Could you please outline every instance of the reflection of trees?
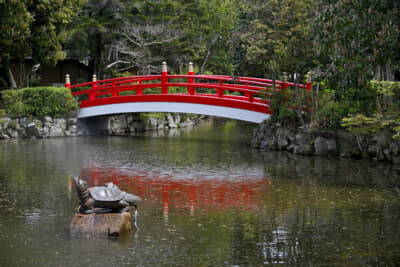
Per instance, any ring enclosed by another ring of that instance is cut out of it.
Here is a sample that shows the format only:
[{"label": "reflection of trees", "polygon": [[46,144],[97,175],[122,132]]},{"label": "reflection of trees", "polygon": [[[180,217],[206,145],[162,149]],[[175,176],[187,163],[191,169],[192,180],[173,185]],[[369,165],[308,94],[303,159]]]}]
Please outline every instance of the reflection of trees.
[{"label": "reflection of trees", "polygon": [[359,160],[344,158],[333,159],[328,157],[315,157],[295,155],[285,152],[260,152],[253,149],[252,155],[257,158],[261,158],[265,162],[264,167],[268,177],[274,178],[287,177],[291,179],[298,179],[304,177],[315,177],[319,183],[328,184],[333,184],[345,186],[362,186],[364,187],[377,186],[381,188],[390,188],[394,186],[400,187],[400,173],[394,164],[377,163],[367,159]]},{"label": "reflection of trees", "polygon": [[[41,217],[52,218],[60,218],[54,214],[63,212],[66,210],[74,211],[73,203],[77,204],[77,201],[65,201],[69,199],[68,194],[69,168],[68,163],[72,154],[67,148],[73,149],[76,144],[72,139],[63,140],[61,139],[54,139],[50,140],[30,141],[24,140],[14,141],[0,144],[0,182],[1,190],[7,193],[7,209],[0,209],[0,219],[16,220],[16,218],[24,218],[27,223],[40,223]],[[65,146],[65,142],[70,142],[69,146]],[[71,161],[80,160],[76,158]],[[63,208],[68,205],[67,209]]]},{"label": "reflection of trees", "polygon": [[231,253],[233,263],[239,265],[260,265],[264,263],[271,264],[300,265],[339,264],[350,265],[381,264],[388,265],[400,259],[400,254],[395,254],[400,238],[400,208],[397,195],[388,190],[367,189],[355,187],[350,189],[345,187],[318,185],[316,180],[304,178],[301,183],[292,180],[272,180],[272,185],[265,197],[266,208],[257,214],[250,212],[235,218]]}]

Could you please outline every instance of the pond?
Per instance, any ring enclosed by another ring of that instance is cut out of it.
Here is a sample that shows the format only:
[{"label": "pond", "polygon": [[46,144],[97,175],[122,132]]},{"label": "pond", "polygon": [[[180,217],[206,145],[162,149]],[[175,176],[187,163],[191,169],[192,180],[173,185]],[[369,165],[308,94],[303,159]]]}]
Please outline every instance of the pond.
[{"label": "pond", "polygon": [[[219,123],[208,123],[201,127],[145,133],[127,137],[84,137],[37,140],[9,140],[0,142],[0,266],[130,266],[240,266],[285,265],[371,265],[394,266],[400,264],[400,174],[394,165],[363,160],[295,156],[287,153],[258,151],[250,148],[251,135],[255,125],[229,121]],[[86,236],[79,238],[69,236],[69,223],[79,204],[71,179],[78,175],[92,186],[112,181],[124,190],[141,196],[144,201],[139,207],[138,232],[121,239],[103,239]]]}]

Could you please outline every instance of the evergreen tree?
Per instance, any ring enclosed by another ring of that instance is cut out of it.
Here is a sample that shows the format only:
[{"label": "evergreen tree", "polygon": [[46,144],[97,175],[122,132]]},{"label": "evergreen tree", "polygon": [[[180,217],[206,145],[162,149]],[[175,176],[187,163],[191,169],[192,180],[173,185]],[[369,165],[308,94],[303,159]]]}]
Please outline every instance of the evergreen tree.
[{"label": "evergreen tree", "polygon": [[8,1],[0,1],[0,78],[0,87],[6,88],[17,87],[10,69],[10,62],[19,63],[26,57],[30,56],[35,64],[41,63],[46,64],[54,64],[60,59],[64,58],[65,54],[62,49],[62,43],[65,39],[66,35],[66,26],[76,12],[81,3],[81,0],[27,0],[21,1],[12,0]]},{"label": "evergreen tree", "polygon": [[92,73],[97,75],[98,78],[105,78],[103,75],[112,53],[112,43],[118,37],[115,33],[116,30],[123,25],[123,21],[124,3],[118,0],[91,0],[86,2],[80,13],[69,26],[70,31],[69,32],[68,42],[66,46],[72,56],[83,58],[88,56],[91,57],[90,65]]},{"label": "evergreen tree", "polygon": [[309,31],[309,24],[311,20],[312,10],[312,1],[306,0],[299,1],[293,0],[272,0],[270,1],[262,1],[256,5],[246,8],[242,8],[236,29],[233,56],[236,72],[247,75],[262,77],[266,76],[271,77],[275,77],[282,72],[287,72],[291,74],[297,73],[304,74],[314,66],[313,60],[314,56],[312,42],[312,37]]},{"label": "evergreen tree", "polygon": [[364,101],[367,106],[372,99],[366,96],[371,95],[368,84],[379,67],[390,65],[395,72],[400,66],[400,2],[389,0],[378,1],[374,0],[356,0],[352,1],[338,0],[320,0],[315,11],[313,26],[316,44],[323,77],[327,82],[330,88],[335,89],[337,100],[354,101]]}]

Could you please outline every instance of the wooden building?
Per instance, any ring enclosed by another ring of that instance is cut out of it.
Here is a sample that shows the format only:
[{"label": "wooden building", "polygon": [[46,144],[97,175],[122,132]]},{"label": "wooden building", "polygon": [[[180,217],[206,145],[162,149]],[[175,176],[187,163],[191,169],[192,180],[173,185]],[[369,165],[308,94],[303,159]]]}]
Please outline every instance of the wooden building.
[{"label": "wooden building", "polygon": [[64,86],[66,74],[70,74],[71,80],[71,84],[73,84],[91,81],[92,74],[89,65],[89,59],[80,60],[68,58],[61,60],[55,65],[34,65],[33,61],[29,58],[26,58],[22,64],[12,64],[12,71],[18,87],[43,86]]}]

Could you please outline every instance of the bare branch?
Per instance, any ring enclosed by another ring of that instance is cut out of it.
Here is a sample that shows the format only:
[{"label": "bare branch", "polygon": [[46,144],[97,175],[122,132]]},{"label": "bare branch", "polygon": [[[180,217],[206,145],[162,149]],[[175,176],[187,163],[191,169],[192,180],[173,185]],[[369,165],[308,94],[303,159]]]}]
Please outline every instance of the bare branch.
[{"label": "bare branch", "polygon": [[111,62],[113,63],[107,65],[106,68],[110,68],[115,65],[118,64],[122,63],[127,64],[132,62],[129,61],[118,60],[114,62]]}]

